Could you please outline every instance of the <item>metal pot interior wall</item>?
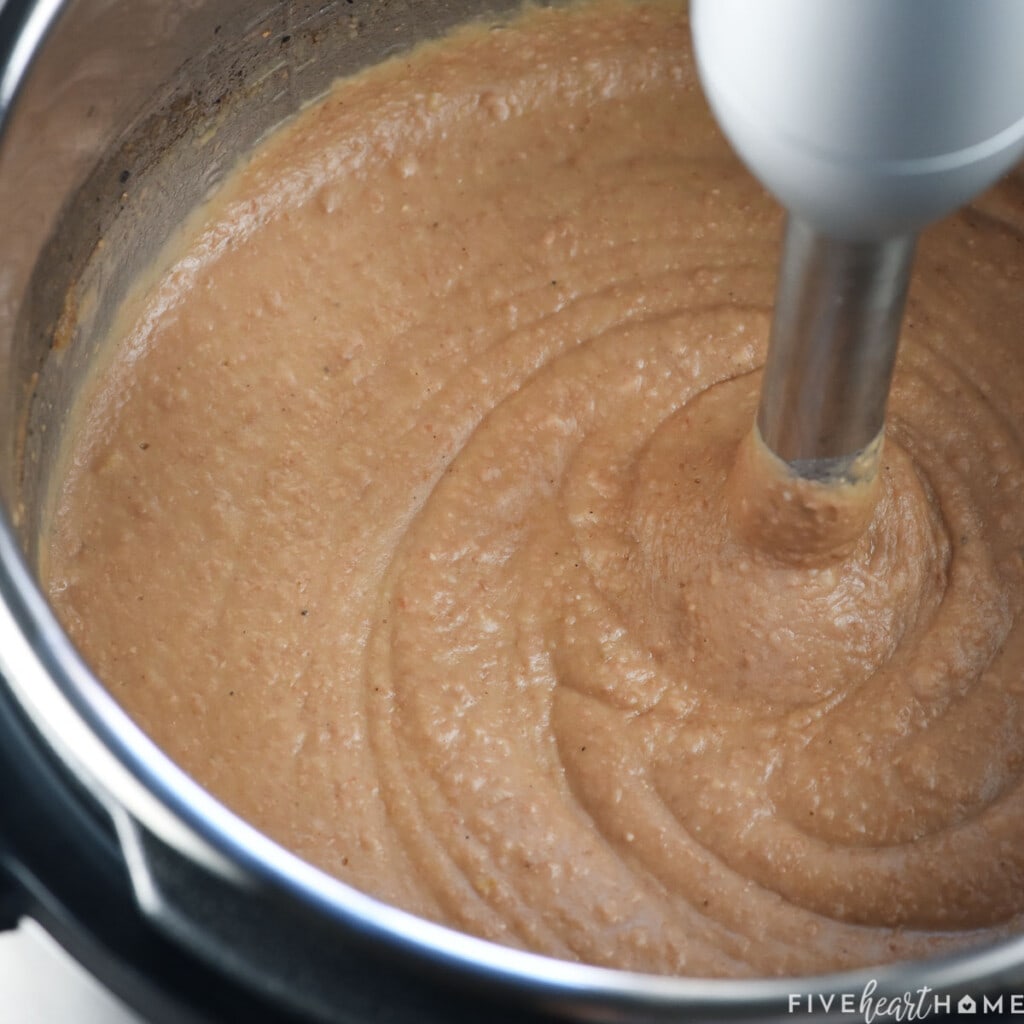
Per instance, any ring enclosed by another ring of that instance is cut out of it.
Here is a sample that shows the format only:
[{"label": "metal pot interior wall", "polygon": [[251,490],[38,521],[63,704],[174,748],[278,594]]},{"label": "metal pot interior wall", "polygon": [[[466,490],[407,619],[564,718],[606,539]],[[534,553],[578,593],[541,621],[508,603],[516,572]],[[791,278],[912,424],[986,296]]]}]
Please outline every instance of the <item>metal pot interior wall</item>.
[{"label": "metal pot interior wall", "polygon": [[[74,397],[95,361],[113,316],[139,271],[154,260],[180,222],[264,134],[327,89],[332,80],[406,49],[471,17],[497,13],[519,5],[513,0],[293,0],[275,3],[264,0],[81,0],[65,4],[22,87],[0,143],[0,268],[0,372],[5,390],[0,408],[0,490],[30,565],[36,565],[48,493]],[[40,22],[45,3],[23,7]]]}]

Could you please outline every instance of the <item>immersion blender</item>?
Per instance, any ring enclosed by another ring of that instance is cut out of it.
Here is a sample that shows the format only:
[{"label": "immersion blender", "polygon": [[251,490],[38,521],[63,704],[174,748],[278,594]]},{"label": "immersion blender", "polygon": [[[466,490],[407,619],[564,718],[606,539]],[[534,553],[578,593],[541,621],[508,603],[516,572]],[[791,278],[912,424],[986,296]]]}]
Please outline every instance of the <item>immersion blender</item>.
[{"label": "immersion blender", "polygon": [[788,211],[772,327],[756,423],[764,443],[802,477],[830,481],[859,479],[874,473],[917,233],[990,185],[1024,153],[1024,0],[691,0],[691,23],[700,77],[713,112],[740,157]]}]

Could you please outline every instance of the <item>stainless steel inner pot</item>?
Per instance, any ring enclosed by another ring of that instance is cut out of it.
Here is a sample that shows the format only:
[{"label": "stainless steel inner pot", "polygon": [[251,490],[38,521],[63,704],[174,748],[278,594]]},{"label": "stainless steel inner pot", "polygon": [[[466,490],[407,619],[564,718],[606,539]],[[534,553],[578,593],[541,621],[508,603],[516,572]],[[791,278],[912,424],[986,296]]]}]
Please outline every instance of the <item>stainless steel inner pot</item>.
[{"label": "stainless steel inner pot", "polygon": [[[47,491],[70,404],[135,273],[157,253],[173,228],[264,133],[324,90],[333,78],[397,52],[468,17],[510,9],[517,0],[62,0],[0,0],[0,374],[2,378],[0,480],[0,688],[31,731],[112,827],[138,912],[164,934],[275,1006],[319,1020],[453,1021],[445,1007],[499,999],[515,1021],[542,1014],[591,1021],[791,1019],[789,996],[816,994],[858,992],[873,978],[876,997],[929,987],[952,994],[1005,990],[1024,983],[1024,938],[938,960],[815,978],[733,981],[654,977],[560,962],[482,942],[382,905],[304,863],[234,816],[167,759],[127,718],[71,647],[37,587],[34,574]],[[412,996],[392,976],[414,978]]]}]

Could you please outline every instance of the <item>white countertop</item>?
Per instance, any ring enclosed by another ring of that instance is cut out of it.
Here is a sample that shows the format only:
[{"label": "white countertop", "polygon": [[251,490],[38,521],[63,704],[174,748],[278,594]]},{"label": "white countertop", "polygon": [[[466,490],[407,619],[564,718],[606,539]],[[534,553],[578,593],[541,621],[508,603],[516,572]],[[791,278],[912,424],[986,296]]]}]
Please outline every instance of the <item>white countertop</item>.
[{"label": "white countertop", "polygon": [[58,946],[50,936],[33,921],[24,921],[15,932],[0,933],[0,991],[2,1002],[0,1017],[5,1024],[145,1024],[144,1020],[126,1008],[119,1000],[104,989]]}]

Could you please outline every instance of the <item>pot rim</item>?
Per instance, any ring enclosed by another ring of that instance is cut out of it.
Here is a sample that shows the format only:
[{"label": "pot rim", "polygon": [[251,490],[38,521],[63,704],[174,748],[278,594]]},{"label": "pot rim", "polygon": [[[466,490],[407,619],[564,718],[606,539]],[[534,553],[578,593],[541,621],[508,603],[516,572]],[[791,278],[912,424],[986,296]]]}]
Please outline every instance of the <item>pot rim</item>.
[{"label": "pot rim", "polygon": [[19,549],[5,508],[0,513],[0,675],[21,706],[59,757],[117,819],[127,816],[228,882],[282,893],[369,940],[395,945],[405,953],[435,965],[439,962],[468,978],[514,988],[532,987],[538,996],[554,1000],[595,999],[641,1010],[701,1008],[741,1013],[787,1006],[791,994],[806,998],[833,993],[860,993],[873,981],[876,998],[916,992],[923,987],[938,991],[980,991],[1019,969],[1024,959],[1024,935],[937,958],[813,975],[757,979],[708,978],[656,975],[565,961],[508,947],[434,923],[370,897],[293,854],[227,808],[166,755],[120,707],[83,660],[52,612]]}]

